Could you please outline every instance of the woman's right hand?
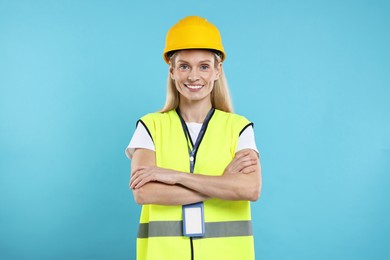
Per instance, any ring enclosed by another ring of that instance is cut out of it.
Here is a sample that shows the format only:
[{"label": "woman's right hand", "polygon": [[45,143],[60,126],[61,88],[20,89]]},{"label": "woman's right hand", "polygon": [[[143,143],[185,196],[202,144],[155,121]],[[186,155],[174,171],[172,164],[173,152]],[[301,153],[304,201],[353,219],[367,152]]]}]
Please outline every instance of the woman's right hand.
[{"label": "woman's right hand", "polygon": [[177,175],[181,173],[179,172],[154,166],[150,166],[142,167],[142,166],[136,169],[135,169],[131,176],[130,183],[129,185],[131,189],[136,189],[141,187],[147,183],[152,182],[157,182],[164,183],[169,185],[173,185],[176,184]]},{"label": "woman's right hand", "polygon": [[253,150],[249,149],[245,149],[240,151],[236,153],[234,158],[233,159],[225,169],[223,174],[236,174],[241,173],[248,174],[255,171],[256,170],[256,166],[259,159],[257,153]]}]

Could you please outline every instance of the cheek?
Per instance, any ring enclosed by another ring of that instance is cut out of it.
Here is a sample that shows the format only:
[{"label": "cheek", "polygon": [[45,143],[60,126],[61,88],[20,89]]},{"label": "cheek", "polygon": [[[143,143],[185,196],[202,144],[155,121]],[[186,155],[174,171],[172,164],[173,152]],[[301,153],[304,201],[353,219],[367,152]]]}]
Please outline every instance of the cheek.
[{"label": "cheek", "polygon": [[187,77],[186,76],[184,73],[173,73],[172,76],[174,78],[175,82],[180,82],[185,81]]},{"label": "cheek", "polygon": [[213,85],[216,79],[216,75],[211,75],[207,78],[207,82],[211,85]]},{"label": "cheek", "polygon": [[179,82],[181,81],[176,78],[176,80],[174,82],[175,87],[178,92],[181,92],[184,87],[183,83]]}]

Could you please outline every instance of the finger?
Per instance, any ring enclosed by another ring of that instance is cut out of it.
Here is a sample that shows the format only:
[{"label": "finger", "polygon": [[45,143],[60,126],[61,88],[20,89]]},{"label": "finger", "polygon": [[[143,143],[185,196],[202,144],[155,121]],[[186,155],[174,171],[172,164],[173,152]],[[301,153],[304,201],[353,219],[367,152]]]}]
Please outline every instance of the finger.
[{"label": "finger", "polygon": [[239,151],[241,152],[237,152],[234,158],[237,159],[244,157],[248,155],[249,155],[249,151]]},{"label": "finger", "polygon": [[250,163],[250,161],[242,159],[238,159],[238,160],[232,163],[231,166],[230,170],[233,172],[237,173],[238,172],[243,168],[243,164],[245,166],[249,161]]},{"label": "finger", "polygon": [[245,161],[239,164],[238,169],[237,167],[238,172],[241,172],[244,168],[255,165],[256,163],[256,161],[255,160],[251,160],[249,161]]},{"label": "finger", "polygon": [[237,160],[248,160],[256,158],[250,151],[245,152],[247,153],[242,153],[238,158],[237,156]]},{"label": "finger", "polygon": [[152,167],[147,167],[142,170],[138,171],[136,175],[132,184],[133,189],[137,189],[141,187],[147,183],[152,181],[156,181],[157,179],[156,175],[153,171],[154,168]]},{"label": "finger", "polygon": [[142,180],[144,175],[145,175],[145,170],[138,170],[138,171],[134,173],[130,180],[130,186],[133,190],[137,184]]},{"label": "finger", "polygon": [[135,187],[138,183],[139,182],[139,178],[132,178],[130,182],[130,187],[131,189],[135,189]]},{"label": "finger", "polygon": [[249,160],[248,154],[249,156],[250,152],[246,150],[243,151],[241,151],[237,152],[231,162],[226,167],[224,172],[227,173],[231,174],[233,173],[237,173],[240,168],[239,164],[243,161]]},{"label": "finger", "polygon": [[252,173],[256,171],[257,167],[255,166],[247,166],[249,167],[244,167],[246,168],[242,169],[241,173],[246,174]]},{"label": "finger", "polygon": [[141,171],[146,169],[148,167],[140,166],[142,167],[138,167],[133,170],[131,174],[133,176],[136,172]]},{"label": "finger", "polygon": [[138,178],[135,178],[131,184],[131,188],[134,189],[136,189],[142,186],[142,183],[141,185],[139,184],[143,182],[144,179],[140,177],[136,177]]},{"label": "finger", "polygon": [[257,160],[258,159],[257,156],[256,156],[252,153],[248,153],[246,156],[241,158],[241,160]]},{"label": "finger", "polygon": [[256,151],[249,149],[245,149],[247,150],[242,151],[242,155],[251,157],[256,158],[258,158],[258,153]]},{"label": "finger", "polygon": [[237,160],[233,162],[231,166],[232,166],[233,170],[238,171],[240,171],[242,168],[251,164],[253,164],[253,163],[256,159],[253,158],[249,156],[245,156],[245,157],[240,158]]},{"label": "finger", "polygon": [[147,177],[142,179],[135,185],[135,189],[141,188],[143,186],[154,179],[151,178],[151,175],[147,175],[149,176],[145,176]]},{"label": "finger", "polygon": [[130,185],[131,187],[134,182],[134,180],[136,180],[139,174],[139,171],[134,171],[131,176],[130,181]]}]

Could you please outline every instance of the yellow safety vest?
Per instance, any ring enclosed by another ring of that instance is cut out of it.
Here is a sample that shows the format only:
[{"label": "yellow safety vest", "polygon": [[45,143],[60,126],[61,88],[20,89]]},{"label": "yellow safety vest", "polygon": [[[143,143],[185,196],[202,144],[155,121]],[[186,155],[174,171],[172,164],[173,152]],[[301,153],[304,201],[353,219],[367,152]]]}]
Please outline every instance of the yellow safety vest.
[{"label": "yellow safety vest", "polygon": [[[193,238],[192,245],[190,243],[190,238],[183,236],[182,225],[182,206],[147,205],[143,205],[140,219],[140,223],[137,240],[137,260],[190,260],[192,253],[195,260],[245,260],[254,259],[254,243],[251,222],[250,201],[232,201],[217,199],[204,200],[205,236],[200,238]],[[197,152],[195,162],[194,174],[198,173],[219,176],[223,174],[224,170],[234,157],[240,133],[251,124],[246,118],[236,114],[228,113],[216,109],[210,120]],[[152,113],[141,118],[139,122],[143,123],[154,142],[157,166],[185,172],[189,172],[189,156],[187,142],[178,113],[174,110],[164,113]]]}]

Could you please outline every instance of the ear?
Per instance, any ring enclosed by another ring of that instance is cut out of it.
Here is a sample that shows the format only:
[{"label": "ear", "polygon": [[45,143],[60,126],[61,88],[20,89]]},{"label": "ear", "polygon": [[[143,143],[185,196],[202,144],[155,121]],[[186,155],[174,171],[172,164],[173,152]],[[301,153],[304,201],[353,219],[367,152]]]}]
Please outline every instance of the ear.
[{"label": "ear", "polygon": [[218,80],[222,70],[222,64],[223,63],[219,62],[216,68],[216,71],[215,80]]},{"label": "ear", "polygon": [[169,62],[169,74],[172,80],[174,80],[173,70],[174,70],[173,66],[171,62]]}]

